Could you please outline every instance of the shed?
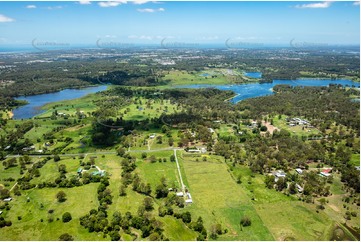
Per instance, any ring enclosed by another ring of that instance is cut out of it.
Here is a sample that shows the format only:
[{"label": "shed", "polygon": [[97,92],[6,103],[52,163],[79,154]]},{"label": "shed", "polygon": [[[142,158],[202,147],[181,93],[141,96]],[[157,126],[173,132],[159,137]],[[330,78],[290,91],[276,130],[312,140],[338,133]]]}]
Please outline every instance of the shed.
[{"label": "shed", "polygon": [[187,204],[191,204],[192,203],[192,199],[186,199],[185,202]]},{"label": "shed", "polygon": [[302,174],[303,172],[303,170],[299,168],[298,168],[296,169],[295,169],[298,174]]},{"label": "shed", "polygon": [[5,202],[9,202],[13,199],[10,197],[3,200]]},{"label": "shed", "polygon": [[178,192],[177,191],[176,196],[181,197],[185,196],[184,195],[183,192]]}]

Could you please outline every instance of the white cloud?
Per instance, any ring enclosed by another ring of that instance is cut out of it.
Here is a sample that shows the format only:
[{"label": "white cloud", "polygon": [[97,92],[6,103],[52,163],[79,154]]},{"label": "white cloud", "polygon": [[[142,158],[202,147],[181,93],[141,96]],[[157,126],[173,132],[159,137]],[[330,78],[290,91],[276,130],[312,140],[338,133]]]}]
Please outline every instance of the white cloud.
[{"label": "white cloud", "polygon": [[84,0],[80,0],[78,3],[82,5],[87,5],[91,4],[91,1]]},{"label": "white cloud", "polygon": [[128,2],[125,0],[117,0],[119,1],[114,1],[100,2],[97,4],[101,7],[116,7],[122,4],[126,4]]},{"label": "white cloud", "polygon": [[4,15],[0,14],[0,23],[11,22],[15,21],[15,20],[11,18]]},{"label": "white cloud", "polygon": [[297,8],[326,8],[330,7],[332,2],[328,1],[324,1],[326,2],[314,3],[305,4],[299,5],[294,6]]},{"label": "white cloud", "polygon": [[29,9],[33,9],[37,8],[36,5],[27,5],[26,8]]},{"label": "white cloud", "polygon": [[360,1],[356,1],[352,4],[355,6],[359,6],[360,5]]},{"label": "white cloud", "polygon": [[64,7],[62,6],[50,6],[46,8],[49,10],[54,10],[61,9]]},{"label": "white cloud", "polygon": [[146,9],[137,9],[138,12],[147,13],[162,12],[166,10],[164,8],[160,8],[156,9],[144,8]]},{"label": "white cloud", "polygon": [[133,0],[132,2],[135,4],[139,5],[144,4],[150,2],[149,0]]}]

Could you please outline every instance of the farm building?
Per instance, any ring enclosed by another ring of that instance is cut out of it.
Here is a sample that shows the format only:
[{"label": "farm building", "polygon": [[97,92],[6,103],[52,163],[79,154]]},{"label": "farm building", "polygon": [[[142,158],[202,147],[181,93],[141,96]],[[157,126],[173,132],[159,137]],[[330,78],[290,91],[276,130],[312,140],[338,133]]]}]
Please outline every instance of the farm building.
[{"label": "farm building", "polygon": [[91,173],[91,174],[95,176],[96,175],[104,176],[106,172],[107,171],[102,170],[100,171],[95,171]]},{"label": "farm building", "polygon": [[286,173],[284,171],[280,170],[273,172],[273,174],[275,177],[275,181],[276,183],[279,179],[280,178],[284,178],[286,177]]},{"label": "farm building", "polygon": [[320,173],[321,176],[327,177],[331,175],[330,173],[332,172],[332,168],[329,168],[325,169],[321,172]]},{"label": "farm building", "polygon": [[3,200],[5,202],[9,202],[13,199],[10,197]]},{"label": "farm building", "polygon": [[187,204],[191,204],[192,203],[192,199],[186,199],[185,202]]},{"label": "farm building", "polygon": [[178,192],[177,191],[176,196],[181,197],[185,196],[184,195],[183,192]]},{"label": "farm building", "polygon": [[298,184],[296,184],[296,185],[298,192],[302,193],[304,189]]},{"label": "farm building", "polygon": [[303,170],[299,168],[298,168],[296,169],[295,169],[298,174],[302,174],[303,172]]},{"label": "farm building", "polygon": [[278,178],[282,177],[286,177],[286,173],[282,170],[279,170],[275,172],[274,171],[273,175]]}]

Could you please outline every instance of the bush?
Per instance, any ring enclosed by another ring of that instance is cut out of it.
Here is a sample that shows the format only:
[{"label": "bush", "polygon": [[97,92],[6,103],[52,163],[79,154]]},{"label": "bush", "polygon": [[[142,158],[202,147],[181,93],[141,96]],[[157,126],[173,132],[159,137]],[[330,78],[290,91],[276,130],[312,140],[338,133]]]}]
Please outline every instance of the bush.
[{"label": "bush", "polygon": [[69,212],[65,212],[62,217],[62,221],[65,223],[71,221],[72,219],[72,217],[70,213]]},{"label": "bush", "polygon": [[261,126],[260,131],[264,132],[267,131],[267,127],[265,126]]},{"label": "bush", "polygon": [[67,233],[62,234],[59,238],[59,241],[73,241],[74,239],[72,236]]},{"label": "bush", "polygon": [[56,197],[58,200],[58,202],[62,202],[66,201],[66,196],[65,192],[61,191],[59,191],[56,196]]},{"label": "bush", "polygon": [[245,216],[241,219],[240,224],[240,225],[244,227],[252,225],[251,224],[251,219],[247,216]]}]

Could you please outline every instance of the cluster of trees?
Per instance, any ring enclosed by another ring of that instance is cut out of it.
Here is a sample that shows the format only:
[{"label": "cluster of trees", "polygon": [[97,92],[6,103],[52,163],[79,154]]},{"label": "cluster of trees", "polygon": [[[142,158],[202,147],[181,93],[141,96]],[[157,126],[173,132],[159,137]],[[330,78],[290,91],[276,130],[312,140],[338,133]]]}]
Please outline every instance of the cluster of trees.
[{"label": "cluster of trees", "polygon": [[101,177],[100,183],[97,189],[99,203],[101,204],[105,204],[109,205],[112,204],[112,199],[111,190],[108,188],[107,188],[109,185],[109,178],[107,177],[103,177],[102,179]]},{"label": "cluster of trees", "polygon": [[9,220],[6,220],[2,217],[0,217],[0,228],[6,227],[10,227],[12,224],[13,223]]},{"label": "cluster of trees", "polygon": [[294,87],[287,85],[278,85],[273,88],[275,93],[274,95],[247,99],[241,102],[236,105],[237,110],[243,111],[247,110],[247,112],[243,112],[242,118],[249,119],[257,119],[263,115],[274,114],[284,114],[293,117],[298,117],[302,116],[310,120],[312,125],[318,127],[322,131],[329,129],[332,123],[340,124],[353,129],[358,133],[360,129],[359,123],[360,117],[358,110],[359,110],[359,102],[351,102],[350,96],[358,93],[352,89],[347,89],[338,85],[330,85],[330,87]]},{"label": "cluster of trees", "polygon": [[147,237],[151,240],[166,240],[166,238],[163,234],[162,223],[154,218],[151,214],[145,211],[141,212],[144,214],[134,215],[130,212],[126,212],[123,216],[119,211],[114,212],[111,220],[109,222],[107,213],[103,211],[99,210],[92,209],[88,214],[80,218],[80,223],[83,227],[87,228],[89,232],[102,232],[106,235],[107,233],[111,238],[111,240],[116,241],[121,239],[120,234],[121,229],[126,233],[133,235],[130,229],[132,228],[139,229],[142,233],[142,238],[147,238]]},{"label": "cluster of trees", "polygon": [[28,147],[32,145],[31,141],[29,139],[25,138],[24,139],[24,135],[34,127],[34,125],[32,121],[25,121],[20,124],[15,124],[15,128],[10,129],[6,129],[6,135],[4,136],[0,136],[0,147],[5,147],[9,146],[11,147],[7,150],[10,151],[14,151],[19,153],[23,153],[22,149],[26,147]]}]

